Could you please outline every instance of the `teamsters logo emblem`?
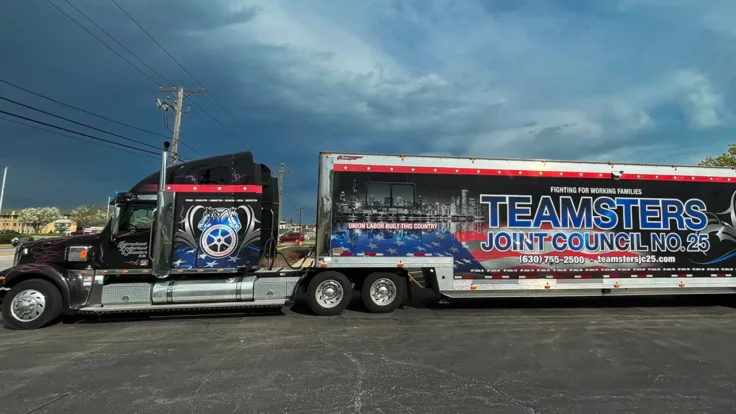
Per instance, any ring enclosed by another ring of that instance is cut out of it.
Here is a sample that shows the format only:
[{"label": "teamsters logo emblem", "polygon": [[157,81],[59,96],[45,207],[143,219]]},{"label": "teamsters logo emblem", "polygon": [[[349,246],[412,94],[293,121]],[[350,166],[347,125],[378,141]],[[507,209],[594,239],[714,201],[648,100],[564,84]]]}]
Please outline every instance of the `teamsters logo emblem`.
[{"label": "teamsters logo emblem", "polygon": [[220,208],[206,207],[201,219],[198,224],[198,228],[202,231],[200,238],[200,245],[205,254],[211,257],[218,258],[227,257],[234,251],[238,244],[238,233],[242,227],[241,223],[235,208]]}]

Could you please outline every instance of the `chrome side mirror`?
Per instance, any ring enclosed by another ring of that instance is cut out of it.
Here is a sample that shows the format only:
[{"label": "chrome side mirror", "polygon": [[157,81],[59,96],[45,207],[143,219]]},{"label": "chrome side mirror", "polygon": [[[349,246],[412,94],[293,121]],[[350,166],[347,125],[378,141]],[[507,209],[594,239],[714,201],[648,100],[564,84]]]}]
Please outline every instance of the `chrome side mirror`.
[{"label": "chrome side mirror", "polygon": [[111,235],[113,239],[113,240],[118,236],[119,232],[119,225],[121,212],[121,208],[119,205],[115,205],[115,206],[112,213],[111,226]]}]

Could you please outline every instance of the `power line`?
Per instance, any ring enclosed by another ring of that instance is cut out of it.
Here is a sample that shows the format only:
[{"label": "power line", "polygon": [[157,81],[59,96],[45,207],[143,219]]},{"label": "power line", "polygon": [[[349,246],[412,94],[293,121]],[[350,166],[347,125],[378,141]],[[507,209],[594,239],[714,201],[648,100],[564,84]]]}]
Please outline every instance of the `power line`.
[{"label": "power line", "polygon": [[85,133],[80,132],[61,127],[41,121],[40,121],[2,110],[0,110],[0,114],[4,114],[31,122],[49,127],[71,133],[89,138],[98,141],[104,142],[121,147],[130,149],[144,153],[159,155],[157,152],[155,152],[124,144],[90,135]]},{"label": "power line", "polygon": [[[30,90],[17,85],[8,81],[0,79],[0,82],[35,96],[45,99],[49,101],[87,114],[107,121],[119,125],[133,129],[138,131],[168,139],[169,136],[148,130],[103,116],[78,107]],[[181,140],[180,143],[204,158],[205,155],[201,153]]]},{"label": "power line", "polygon": [[[46,1],[54,7],[93,37],[135,69],[146,77],[146,79],[161,87],[162,85],[154,80],[146,73],[115,50],[109,45],[85,27],[78,21],[49,0]],[[165,82],[171,84],[168,80],[124,45],[108,32],[96,23],[88,16],[71,3],[69,0],[65,0],[68,4],[99,29],[124,49]],[[121,123],[113,120],[106,119],[112,122],[140,130],[144,132],[160,135],[149,131],[143,130],[139,128]],[[180,143],[194,152],[203,157],[204,155],[189,145],[181,141]],[[73,108],[104,119],[105,117],[90,113],[79,108]]]},{"label": "power line", "polygon": [[236,134],[226,127],[215,117],[207,111],[196,102],[192,100],[192,105],[197,107],[201,112],[205,114],[211,118],[211,120],[203,115],[196,111],[192,112],[198,116],[203,119],[211,125],[216,127],[220,127],[224,131],[230,134],[235,138],[238,138]]},{"label": "power line", "polygon": [[141,128],[97,114],[70,104],[62,102],[58,100],[27,89],[5,80],[0,79],[0,83],[3,83],[35,96],[45,99],[49,101],[84,113],[110,122],[142,132],[168,139],[169,136],[152,131]]},{"label": "power line", "polygon": [[84,17],[91,23],[115,42],[126,51],[134,57],[145,66],[170,86],[172,84],[168,80],[140,58],[134,53],[114,37],[108,32],[100,26],[92,19],[80,10],[69,0],[63,0],[68,4]]},{"label": "power line", "polygon": [[[175,58],[145,29],[115,0],[111,0],[134,24],[139,28],[175,63],[197,84],[202,88],[205,89],[202,83],[195,77]],[[224,111],[244,129],[249,135],[253,136],[253,134],[210,92],[208,94],[219,107]]]},{"label": "power line", "polygon": [[124,148],[120,148],[110,145],[103,143],[92,141],[79,137],[55,131],[51,131],[34,125],[30,125],[25,123],[10,119],[0,115],[0,119],[1,119],[7,122],[13,123],[38,130],[57,135],[66,137],[72,139],[77,140],[91,144],[102,146],[104,147],[121,151],[131,154],[146,157],[152,159],[157,160],[159,159],[151,155],[134,152]]},{"label": "power line", "polygon": [[127,141],[135,142],[144,146],[156,149],[159,147],[147,143],[130,138],[111,132],[98,128],[89,125],[81,122],[76,121],[36,108],[32,106],[21,103],[4,97],[0,97],[0,100],[6,101],[14,104],[20,106],[63,120],[69,122],[91,129],[114,136],[121,138]]},{"label": "power line", "polygon": [[[51,0],[46,1],[61,13],[76,24],[91,36],[140,73],[149,81],[162,88],[162,86],[159,82],[155,81],[152,77],[119,53],[108,44],[63,10],[52,2]],[[86,18],[127,51],[167,83],[172,83],[156,71],[149,65],[131,51],[120,42],[115,39],[110,33],[104,30],[90,18],[70,3],[71,6]],[[180,143],[201,156],[205,156],[184,142],[180,141]]]},{"label": "power line", "polygon": [[118,56],[143,75],[144,75],[146,79],[161,87],[162,85],[155,81],[146,73],[119,53],[93,33],[85,27],[78,21],[71,16],[56,5],[50,0],[47,0],[47,2],[75,23],[93,37],[101,43],[107,48]]}]

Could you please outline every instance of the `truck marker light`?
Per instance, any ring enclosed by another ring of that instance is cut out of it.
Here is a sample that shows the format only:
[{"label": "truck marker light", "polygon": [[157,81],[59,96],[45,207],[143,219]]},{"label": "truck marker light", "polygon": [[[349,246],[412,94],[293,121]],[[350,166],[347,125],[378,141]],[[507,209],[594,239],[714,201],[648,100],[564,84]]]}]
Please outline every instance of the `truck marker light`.
[{"label": "truck marker light", "polygon": [[404,264],[400,262],[398,264],[397,262],[397,267],[402,268],[404,267]]},{"label": "truck marker light", "polygon": [[0,276],[0,281],[3,280],[5,280],[5,277],[4,276]]},{"label": "truck marker light", "polygon": [[619,288],[620,286],[620,285],[617,281],[614,285],[614,288]]},{"label": "truck marker light", "polygon": [[147,274],[148,273],[148,269],[144,269],[143,268],[142,273]]},{"label": "truck marker light", "polygon": [[682,282],[680,282],[678,286],[681,288],[684,288],[685,286],[686,285]]},{"label": "truck marker light", "polygon": [[551,287],[548,283],[543,287],[546,289],[550,289]]},{"label": "truck marker light", "polygon": [[329,265],[328,264],[324,262],[321,262],[320,265],[320,267],[325,268]]},{"label": "truck marker light", "polygon": [[122,270],[123,275],[124,274],[128,273],[128,270]]},{"label": "truck marker light", "polygon": [[177,272],[178,273],[183,273],[183,270],[182,269],[178,269]]},{"label": "truck marker light", "polygon": [[104,275],[108,273],[107,272],[106,270],[102,270],[100,273]]},{"label": "truck marker light", "polygon": [[203,271],[203,269],[197,269],[198,274],[199,273],[202,273]]},{"label": "truck marker light", "polygon": [[219,273],[223,272],[223,268],[222,270],[221,268],[216,271]]},{"label": "truck marker light", "polygon": [[471,285],[470,288],[471,290],[475,290],[479,287],[476,285]]}]

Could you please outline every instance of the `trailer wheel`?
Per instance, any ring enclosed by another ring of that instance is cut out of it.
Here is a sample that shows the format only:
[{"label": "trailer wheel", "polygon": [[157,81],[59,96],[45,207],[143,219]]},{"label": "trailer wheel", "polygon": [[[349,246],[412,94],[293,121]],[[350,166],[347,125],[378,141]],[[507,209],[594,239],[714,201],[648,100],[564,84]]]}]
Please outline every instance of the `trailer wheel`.
[{"label": "trailer wheel", "polygon": [[363,283],[361,294],[363,302],[370,312],[377,313],[390,313],[399,307],[403,301],[405,293],[405,285],[399,276],[393,273],[385,272],[376,272],[367,276]]},{"label": "trailer wheel", "polygon": [[10,327],[20,330],[31,330],[41,328],[54,321],[61,315],[63,308],[63,301],[61,293],[55,285],[48,281],[41,279],[31,279],[19,283],[11,288],[3,299],[2,306],[2,317]]},{"label": "trailer wheel", "polygon": [[307,291],[307,298],[308,304],[311,310],[318,315],[323,316],[331,316],[340,314],[349,304],[352,298],[352,285],[346,276],[338,272],[332,271],[328,271],[317,274],[310,282]]}]

